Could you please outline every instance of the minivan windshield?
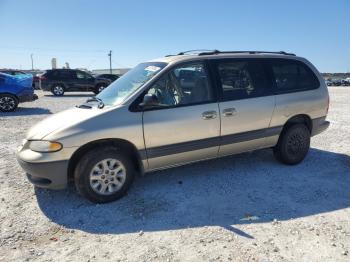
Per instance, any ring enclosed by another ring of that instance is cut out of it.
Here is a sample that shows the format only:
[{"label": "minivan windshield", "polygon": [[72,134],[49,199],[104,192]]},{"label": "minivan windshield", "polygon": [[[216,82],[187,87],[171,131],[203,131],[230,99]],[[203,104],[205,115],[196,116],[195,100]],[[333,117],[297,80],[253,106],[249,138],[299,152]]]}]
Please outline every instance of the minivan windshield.
[{"label": "minivan windshield", "polygon": [[141,87],[144,84],[158,73],[162,69],[168,64],[161,62],[146,62],[138,65],[121,77],[115,81],[96,96],[98,99],[102,100],[104,105],[115,105],[119,104]]}]

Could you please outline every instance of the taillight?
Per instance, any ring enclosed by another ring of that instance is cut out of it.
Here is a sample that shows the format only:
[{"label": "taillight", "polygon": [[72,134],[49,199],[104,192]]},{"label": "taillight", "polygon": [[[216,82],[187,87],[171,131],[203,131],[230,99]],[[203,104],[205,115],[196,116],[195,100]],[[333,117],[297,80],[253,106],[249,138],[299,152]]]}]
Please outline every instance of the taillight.
[{"label": "taillight", "polygon": [[38,79],[42,81],[42,80],[46,80],[46,77],[44,76],[39,76]]}]

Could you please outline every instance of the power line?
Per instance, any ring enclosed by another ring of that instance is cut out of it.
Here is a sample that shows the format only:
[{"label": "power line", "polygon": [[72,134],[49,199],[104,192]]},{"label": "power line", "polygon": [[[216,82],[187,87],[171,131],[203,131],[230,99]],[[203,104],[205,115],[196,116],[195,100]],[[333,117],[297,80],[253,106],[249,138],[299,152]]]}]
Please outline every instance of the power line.
[{"label": "power line", "polygon": [[19,46],[0,46],[0,49],[15,50],[21,49],[24,50],[32,50],[41,51],[60,52],[79,53],[102,53],[106,51],[104,50],[93,50],[69,49],[63,49],[47,48],[37,47]]}]

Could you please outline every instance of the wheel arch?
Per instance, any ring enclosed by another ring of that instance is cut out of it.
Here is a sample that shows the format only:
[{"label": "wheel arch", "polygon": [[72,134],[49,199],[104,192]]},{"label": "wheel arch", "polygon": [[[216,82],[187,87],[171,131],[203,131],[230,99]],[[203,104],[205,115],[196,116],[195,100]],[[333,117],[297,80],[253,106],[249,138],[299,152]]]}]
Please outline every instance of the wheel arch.
[{"label": "wheel arch", "polygon": [[101,85],[105,85],[105,83],[103,82],[97,82],[94,84],[95,88],[101,86]]},{"label": "wheel arch", "polygon": [[68,163],[68,168],[67,172],[68,180],[72,180],[74,177],[74,172],[77,165],[79,161],[87,152],[103,146],[113,146],[120,149],[130,157],[132,158],[134,163],[136,163],[135,167],[138,173],[143,174],[144,170],[141,157],[135,145],[128,141],[123,139],[109,138],[111,139],[104,139],[92,141],[78,148],[73,154]]},{"label": "wheel arch", "polygon": [[19,102],[19,98],[16,94],[8,92],[1,92],[0,95],[10,95],[14,97],[17,101],[18,104]]},{"label": "wheel arch", "polygon": [[98,82],[94,84],[94,89],[97,89],[102,86],[107,87],[109,84],[105,82]]},{"label": "wheel arch", "polygon": [[295,124],[305,124],[308,129],[309,129],[311,135],[313,129],[312,120],[310,116],[306,114],[299,114],[294,116],[293,116],[289,118],[283,126],[282,133],[289,127]]}]

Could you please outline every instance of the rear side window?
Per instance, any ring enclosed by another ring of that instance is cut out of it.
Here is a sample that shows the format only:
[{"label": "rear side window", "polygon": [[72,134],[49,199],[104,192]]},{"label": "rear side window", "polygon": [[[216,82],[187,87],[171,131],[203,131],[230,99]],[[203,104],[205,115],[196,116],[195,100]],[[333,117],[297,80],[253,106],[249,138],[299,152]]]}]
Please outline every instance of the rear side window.
[{"label": "rear side window", "polygon": [[48,70],[41,75],[44,76],[47,78],[52,78],[53,72],[54,71]]},{"label": "rear side window", "polygon": [[58,79],[60,77],[59,72],[60,71],[49,71],[46,73],[46,77],[47,76],[50,78],[54,79]]},{"label": "rear side window", "polygon": [[49,77],[50,77],[54,79],[69,79],[76,78],[74,72],[69,70],[55,70],[50,72]]},{"label": "rear side window", "polygon": [[68,71],[63,71],[60,73],[60,77],[64,79],[76,79],[76,73],[74,71],[70,71],[66,70]]},{"label": "rear side window", "polygon": [[298,91],[304,91],[308,90],[317,89],[320,84],[317,78],[313,72],[304,64],[302,62],[289,60],[271,60],[271,66],[273,75],[277,90],[277,93],[286,93]]},{"label": "rear side window", "polygon": [[260,62],[253,60],[219,60],[216,65],[220,84],[222,91],[223,100],[225,101],[251,98],[270,95],[272,94],[272,91],[268,84],[268,79],[264,67]]}]

